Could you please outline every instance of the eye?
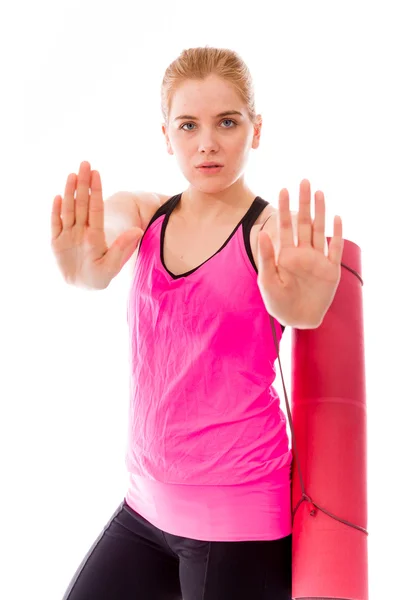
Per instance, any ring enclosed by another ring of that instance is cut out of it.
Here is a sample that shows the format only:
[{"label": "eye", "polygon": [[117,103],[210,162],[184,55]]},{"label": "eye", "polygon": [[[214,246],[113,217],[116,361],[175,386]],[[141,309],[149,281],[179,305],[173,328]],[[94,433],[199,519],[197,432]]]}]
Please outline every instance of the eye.
[{"label": "eye", "polygon": [[[237,124],[234,120],[230,119],[222,119],[224,120],[220,122],[226,122],[226,121],[230,122],[234,124],[234,127],[224,127],[222,128],[228,129],[233,128],[237,126]],[[181,124],[183,125],[179,128],[186,131],[193,131],[193,129],[184,129],[185,126],[190,124],[191,125],[195,125],[195,123],[189,122],[183,124]]]}]

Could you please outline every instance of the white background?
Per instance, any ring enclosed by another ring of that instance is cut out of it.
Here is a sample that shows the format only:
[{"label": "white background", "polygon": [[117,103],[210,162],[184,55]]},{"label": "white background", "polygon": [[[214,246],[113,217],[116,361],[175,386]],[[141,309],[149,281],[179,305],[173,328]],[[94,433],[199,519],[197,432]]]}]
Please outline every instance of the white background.
[{"label": "white background", "polygon": [[[130,277],[126,267],[105,292],[87,292],[64,284],[50,249],[50,214],[53,197],[64,192],[66,178],[85,159],[101,174],[105,198],[119,190],[149,190],[173,196],[189,185],[167,151],[161,130],[160,87],[165,69],[185,48],[208,45],[232,48],[242,56],[254,76],[257,112],[263,115],[261,147],[252,153],[245,173],[248,186],[277,207],[280,188],[289,189],[291,210],[297,210],[300,179],[310,179],[313,194],[318,188],[326,193],[326,235],[332,235],[334,214],[342,216],[344,237],[362,247],[362,262],[368,419],[368,471],[370,600],[395,597],[398,591],[399,526],[398,495],[399,452],[398,323],[399,105],[399,22],[397,2],[213,2],[189,3],[171,0],[162,3],[39,0],[12,3],[0,13],[0,38],[2,85],[0,120],[1,132],[1,428],[1,599],[53,600],[61,598],[77,566],[125,494],[127,482],[124,462],[128,398],[128,342],[125,305]],[[285,384],[290,394],[290,328],[286,329],[281,346]],[[286,413],[278,362],[276,386]]]}]

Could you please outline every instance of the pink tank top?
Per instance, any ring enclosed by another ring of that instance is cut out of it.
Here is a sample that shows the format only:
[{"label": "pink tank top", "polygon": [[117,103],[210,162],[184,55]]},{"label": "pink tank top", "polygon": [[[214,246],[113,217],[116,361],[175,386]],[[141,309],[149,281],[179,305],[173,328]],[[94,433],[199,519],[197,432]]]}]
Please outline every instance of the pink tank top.
[{"label": "pink tank top", "polygon": [[[250,245],[250,229],[268,202],[256,197],[246,214],[220,249],[201,265],[184,274],[174,275],[165,266],[163,253],[165,232],[170,215],[181,199],[180,194],[168,200],[153,216],[141,240],[127,305],[130,359],[130,396],[126,464],[129,474],[129,485],[125,499],[130,507],[160,529],[176,535],[209,541],[273,540],[291,534],[291,471],[292,455],[286,429],[286,419],[273,385],[276,375],[274,364],[277,357],[270,320],[257,285],[257,271]],[[275,329],[280,342],[284,328],[275,320]]]}]

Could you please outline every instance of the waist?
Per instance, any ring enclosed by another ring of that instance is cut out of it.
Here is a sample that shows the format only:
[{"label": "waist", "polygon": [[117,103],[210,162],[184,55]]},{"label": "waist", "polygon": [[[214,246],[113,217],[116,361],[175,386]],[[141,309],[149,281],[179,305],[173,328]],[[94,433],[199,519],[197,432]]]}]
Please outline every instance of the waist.
[{"label": "waist", "polygon": [[129,506],[158,528],[171,534],[200,540],[217,541],[274,540],[290,535],[292,530],[290,467],[279,471],[254,483],[238,485],[209,486],[195,485],[172,485],[149,479],[142,476],[129,473],[129,482],[126,500]]}]

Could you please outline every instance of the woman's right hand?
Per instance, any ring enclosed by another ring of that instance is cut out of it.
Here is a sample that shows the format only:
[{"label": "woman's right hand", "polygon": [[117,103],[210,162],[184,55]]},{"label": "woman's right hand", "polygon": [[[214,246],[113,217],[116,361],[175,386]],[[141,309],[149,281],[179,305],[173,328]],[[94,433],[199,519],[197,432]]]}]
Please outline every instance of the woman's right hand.
[{"label": "woman's right hand", "polygon": [[143,230],[137,227],[132,228],[119,236],[108,249],[104,229],[104,205],[100,175],[98,171],[92,171],[89,163],[85,161],[81,163],[78,177],[74,172],[68,176],[65,188],[64,200],[60,195],[56,196],[53,202],[51,221],[51,246],[62,274],[67,283],[81,287],[92,289],[105,289],[113,278],[118,274],[135,250],[143,234]]}]

